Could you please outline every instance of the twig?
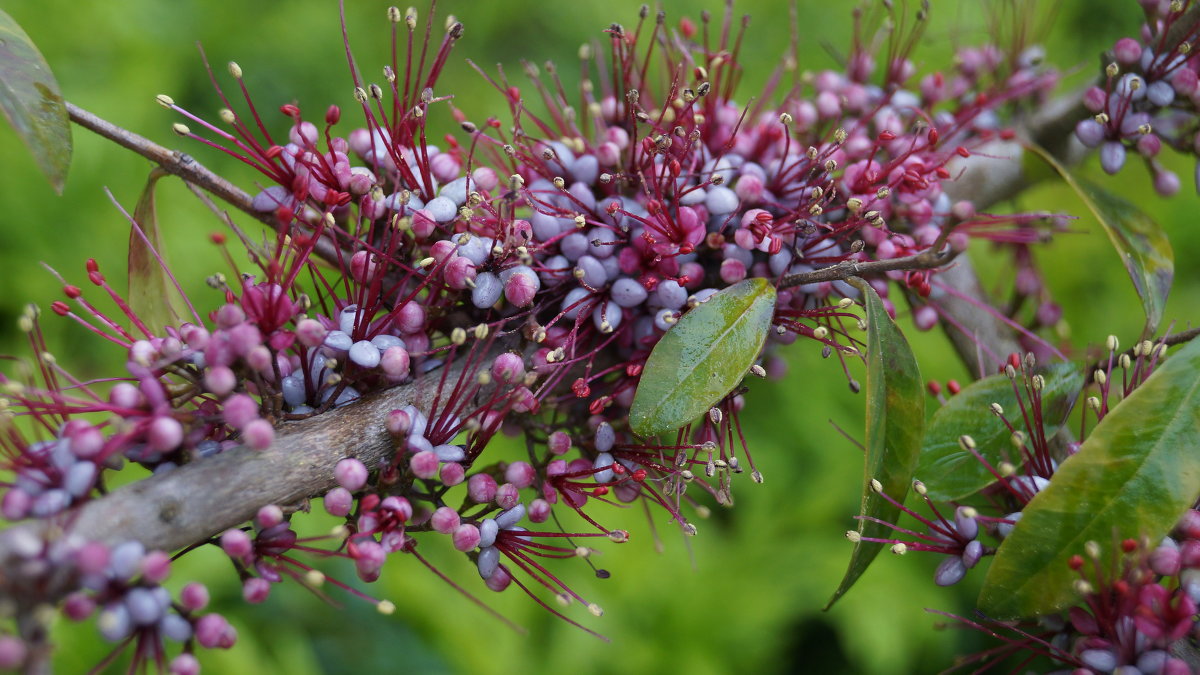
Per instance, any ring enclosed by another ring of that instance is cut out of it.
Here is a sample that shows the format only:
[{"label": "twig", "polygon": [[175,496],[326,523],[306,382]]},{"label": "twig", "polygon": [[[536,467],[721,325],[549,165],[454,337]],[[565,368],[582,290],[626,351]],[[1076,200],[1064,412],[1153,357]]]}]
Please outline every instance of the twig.
[{"label": "twig", "polygon": [[909,256],[884,260],[863,262],[847,260],[815,271],[786,275],[777,286],[781,289],[812,283],[849,279],[850,277],[875,275],[887,271],[929,269],[943,266],[951,261],[957,256],[957,252],[950,250],[938,251],[932,248]]},{"label": "twig", "polygon": [[71,121],[103,137],[116,143],[157,164],[168,172],[211,193],[237,209],[273,228],[277,225],[272,213],[259,212],[252,208],[252,197],[235,185],[214,173],[186,154],[163,147],[139,135],[117,126],[67,101],[66,105]]}]

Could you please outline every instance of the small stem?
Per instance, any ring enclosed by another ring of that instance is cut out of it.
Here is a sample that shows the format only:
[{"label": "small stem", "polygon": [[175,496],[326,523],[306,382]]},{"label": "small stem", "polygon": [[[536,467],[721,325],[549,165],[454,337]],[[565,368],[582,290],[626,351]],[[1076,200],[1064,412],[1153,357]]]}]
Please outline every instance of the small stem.
[{"label": "small stem", "polygon": [[71,120],[77,124],[140,155],[162,167],[166,171],[211,193],[237,209],[247,214],[272,228],[276,227],[274,215],[257,211],[252,208],[252,197],[232,183],[208,169],[186,154],[163,147],[139,135],[111,123],[67,101],[66,106]]}]

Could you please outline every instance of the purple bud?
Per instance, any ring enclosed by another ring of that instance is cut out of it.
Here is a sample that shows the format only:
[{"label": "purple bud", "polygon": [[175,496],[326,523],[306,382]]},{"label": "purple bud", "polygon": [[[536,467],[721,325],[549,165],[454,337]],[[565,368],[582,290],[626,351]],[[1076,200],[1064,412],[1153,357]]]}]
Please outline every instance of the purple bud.
[{"label": "purple bud", "polygon": [[593,475],[594,480],[598,483],[608,483],[612,481],[614,477],[614,473],[611,467],[614,461],[612,455],[606,452],[601,452],[593,462],[592,467],[595,471]]},{"label": "purple bud", "polygon": [[412,422],[408,413],[404,410],[397,409],[389,412],[385,423],[385,427],[392,436],[400,437],[407,435],[410,431]]},{"label": "purple bud", "polygon": [[17,671],[24,662],[28,652],[26,645],[22,640],[13,635],[0,635],[0,669]]},{"label": "purple bud", "polygon": [[258,404],[249,396],[245,394],[235,394],[224,401],[222,413],[227,424],[236,429],[241,429],[254,420],[258,418]]},{"label": "purple bud", "polygon": [[497,570],[499,563],[499,551],[493,546],[488,546],[481,549],[477,559],[477,565],[480,575],[483,579],[487,579],[493,575]]},{"label": "purple bud", "polygon": [[510,275],[504,286],[504,296],[514,307],[526,307],[532,304],[534,298],[540,286],[540,279],[534,274],[524,274],[519,273]]},{"label": "purple bud", "polygon": [[130,620],[137,626],[148,626],[158,622],[162,615],[162,609],[150,589],[139,587],[130,590],[126,595],[124,601]]},{"label": "purple bud", "polygon": [[261,530],[267,530],[275,527],[283,523],[284,514],[282,510],[278,505],[268,504],[260,508],[257,512],[254,519],[256,526]]},{"label": "purple bud", "polygon": [[441,462],[462,462],[466,457],[463,447],[457,445],[444,444],[433,447],[433,451]]},{"label": "purple bud", "polygon": [[325,496],[323,501],[326,511],[331,515],[338,517],[344,517],[349,514],[353,506],[353,497],[350,491],[343,487],[336,487],[329,491]]},{"label": "purple bud", "polygon": [[523,504],[518,503],[517,505],[499,514],[494,520],[498,528],[503,529],[512,529],[525,515],[526,509]]},{"label": "purple bud", "polygon": [[170,662],[168,670],[170,675],[198,675],[201,671],[200,665],[198,660],[193,654],[184,652],[178,655]]},{"label": "purple bud", "polygon": [[460,518],[458,513],[452,508],[444,506],[438,508],[431,517],[430,522],[432,528],[436,531],[443,534],[451,534],[460,526]]},{"label": "purple bud", "polygon": [[1171,105],[1175,97],[1175,91],[1171,84],[1163,80],[1159,80],[1150,84],[1147,88],[1146,92],[1146,96],[1149,101],[1156,106],[1161,107],[1166,107]]},{"label": "purple bud", "polygon": [[551,453],[555,455],[562,455],[568,452],[571,446],[571,441],[569,435],[561,431],[555,431],[549,437],[547,445]]},{"label": "purple bud", "polygon": [[145,547],[139,541],[125,541],[113,548],[109,557],[109,568],[112,578],[119,580],[127,580],[133,578],[140,570],[141,561],[145,554]]},{"label": "purple bud", "polygon": [[678,310],[686,303],[688,295],[687,290],[680,286],[678,282],[672,279],[668,279],[658,284],[655,290],[654,299],[657,305],[667,309]]},{"label": "purple bud", "polygon": [[410,355],[403,346],[393,346],[387,348],[382,354],[380,362],[380,366],[386,375],[395,380],[402,380],[408,377],[410,366]]},{"label": "purple bud", "polygon": [[732,190],[722,185],[708,188],[705,205],[710,214],[717,215],[723,215],[732,213],[738,209],[739,201],[737,194]]},{"label": "purple bud", "polygon": [[191,638],[193,634],[191,623],[186,619],[178,614],[172,613],[167,613],[159,623],[159,630],[168,638],[177,642],[185,642]]},{"label": "purple bud", "polygon": [[934,579],[936,584],[940,586],[948,586],[956,584],[964,578],[967,570],[967,568],[960,556],[949,556],[944,559],[935,572]]},{"label": "purple bud", "polygon": [[456,550],[462,552],[466,552],[472,550],[478,546],[480,541],[480,535],[479,530],[474,524],[462,524],[453,532],[453,544]]},{"label": "purple bud", "polygon": [[1096,671],[1103,673],[1108,673],[1113,671],[1118,664],[1117,657],[1113,651],[1105,649],[1087,649],[1080,652],[1078,658],[1083,665]]},{"label": "purple bud", "polygon": [[243,598],[247,603],[256,604],[264,602],[269,595],[271,588],[271,583],[265,579],[258,577],[250,577],[244,581],[242,591]]},{"label": "purple bud", "polygon": [[122,602],[115,602],[105,607],[97,620],[97,627],[103,638],[110,642],[118,642],[128,637],[132,629],[132,621],[126,604]]},{"label": "purple bud", "polygon": [[475,285],[471,295],[473,305],[480,309],[486,309],[492,307],[500,298],[504,290],[500,279],[494,274],[490,272],[479,272],[474,281]]},{"label": "purple bud", "polygon": [[536,472],[533,466],[527,462],[521,461],[511,462],[506,468],[505,473],[505,480],[515,486],[519,489],[528,487],[533,484],[536,477]]},{"label": "purple bud", "polygon": [[961,557],[965,566],[969,569],[974,567],[981,560],[983,553],[983,546],[981,542],[977,540],[973,540],[967,544]]},{"label": "purple bud", "polygon": [[140,565],[142,573],[143,580],[147,582],[156,584],[160,583],[168,578],[170,574],[171,564],[171,559],[169,555],[163,551],[155,550],[146,554],[143,558]]},{"label": "purple bud", "polygon": [[1180,180],[1177,174],[1169,170],[1164,169],[1155,173],[1154,180],[1154,188],[1162,197],[1171,197],[1179,191],[1181,184]]},{"label": "purple bud", "polygon": [[184,431],[182,426],[178,421],[171,417],[160,416],[155,418],[150,424],[146,436],[146,441],[151,448],[159,452],[167,452],[175,449],[182,443]]},{"label": "purple bud", "polygon": [[497,483],[490,475],[481,473],[472,475],[467,482],[468,495],[471,500],[477,503],[487,503],[491,501],[495,498],[497,487]]},{"label": "purple bud", "polygon": [[524,376],[525,372],[524,361],[520,355],[510,352],[506,352],[499,355],[492,364],[491,371],[492,376],[499,382],[507,384],[511,384],[521,380]]},{"label": "purple bud", "polygon": [[547,521],[551,514],[551,504],[544,499],[539,498],[532,501],[529,505],[527,511],[527,516],[530,521],[534,523],[542,523]]},{"label": "purple bud", "polygon": [[1142,47],[1136,40],[1126,37],[1118,40],[1113,47],[1113,56],[1120,65],[1127,66],[1135,64],[1139,62],[1142,56]]},{"label": "purple bud", "polygon": [[33,500],[28,493],[17,487],[14,487],[4,494],[2,501],[0,501],[0,514],[7,520],[14,521],[23,519],[29,514]]},{"label": "purple bud", "polygon": [[978,535],[978,524],[973,514],[973,509],[961,506],[956,508],[955,513],[955,525],[960,536],[968,540],[973,539]]},{"label": "purple bud", "polygon": [[939,317],[937,310],[931,305],[926,304],[919,307],[914,311],[913,316],[914,323],[918,330],[925,331],[929,330],[937,325]]},{"label": "purple bud", "polygon": [[179,595],[180,601],[184,608],[190,611],[198,611],[207,606],[210,598],[208,590],[204,584],[197,582],[191,582],[184,586]]},{"label": "purple bud", "polygon": [[503,509],[510,509],[516,506],[519,502],[519,491],[517,487],[511,483],[504,483],[498,487],[495,499],[496,504]]},{"label": "purple bud", "polygon": [[449,462],[442,465],[439,471],[439,479],[445,486],[454,486],[462,483],[465,478],[465,470],[462,464],[455,462]]},{"label": "purple bud", "polygon": [[75,563],[81,573],[85,575],[96,575],[104,573],[108,566],[111,559],[110,548],[99,542],[87,542],[77,551],[75,557]]},{"label": "purple bud", "polygon": [[410,467],[414,475],[423,479],[429,479],[433,478],[437,475],[440,462],[437,454],[431,451],[420,451],[413,455],[410,461]]},{"label": "purple bud", "polygon": [[247,446],[255,450],[265,450],[269,448],[274,440],[275,432],[271,423],[264,419],[259,418],[252,421],[245,425],[243,429],[243,440]]},{"label": "purple bud", "polygon": [[1104,140],[1107,134],[1105,126],[1101,124],[1094,119],[1089,118],[1080,121],[1076,126],[1075,132],[1077,137],[1083,145],[1089,148],[1094,148],[1099,146]]},{"label": "purple bud", "polygon": [[239,559],[244,558],[252,552],[253,546],[250,537],[245,531],[238,529],[231,529],[224,532],[220,538],[220,544],[224,552],[232,558]]},{"label": "purple bud", "polygon": [[1100,154],[1101,167],[1104,171],[1111,175],[1115,174],[1120,171],[1125,161],[1126,155],[1126,150],[1122,143],[1115,141],[1105,142],[1101,147]]},{"label": "purple bud", "polygon": [[196,641],[205,648],[231,648],[237,639],[237,632],[222,615],[213,613],[200,617],[195,624]]},{"label": "purple bud", "polygon": [[353,338],[348,333],[341,330],[331,330],[326,335],[323,342],[324,347],[340,352],[348,351],[354,344]]},{"label": "purple bud", "polygon": [[1107,95],[1103,89],[1097,86],[1093,86],[1085,91],[1083,98],[1083,103],[1087,110],[1093,113],[1098,113],[1103,110],[1107,102]]},{"label": "purple bud", "polygon": [[381,356],[378,348],[369,341],[365,340],[361,340],[353,344],[348,351],[348,357],[350,361],[363,368],[373,368],[379,365]]},{"label": "purple bud", "polygon": [[610,296],[615,303],[621,307],[628,308],[636,307],[645,301],[648,295],[642,284],[635,279],[628,277],[623,277],[616,280],[613,284],[610,290]]},{"label": "purple bud", "polygon": [[368,469],[362,461],[356,458],[349,457],[341,460],[335,466],[334,475],[339,485],[352,492],[357,491],[365,485],[368,478]]},{"label": "purple bud", "polygon": [[497,523],[494,519],[489,518],[484,520],[479,524],[480,539],[479,546],[485,548],[493,545],[500,529]]}]

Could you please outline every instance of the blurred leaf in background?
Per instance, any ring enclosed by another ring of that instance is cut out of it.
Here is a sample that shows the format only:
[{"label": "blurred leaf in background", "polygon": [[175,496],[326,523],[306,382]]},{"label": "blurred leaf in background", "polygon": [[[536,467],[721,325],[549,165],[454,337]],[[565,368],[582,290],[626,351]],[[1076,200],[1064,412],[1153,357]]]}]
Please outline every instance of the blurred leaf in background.
[{"label": "blurred leaf in background", "polygon": [[[858,508],[863,454],[831,427],[862,428],[863,397],[851,394],[837,362],[822,360],[814,344],[787,350],[792,376],[781,381],[753,382],[743,420],[766,483],[735,485],[736,508],[697,522],[701,534],[685,542],[659,522],[660,542],[639,510],[623,514],[631,542],[606,548],[594,561],[612,574],[600,580],[584,564],[566,565],[561,572],[580,593],[603,604],[607,615],[588,624],[612,639],[604,643],[550,616],[514,588],[498,596],[482,586],[470,561],[452,550],[422,550],[443,571],[530,632],[518,635],[477,608],[411,559],[395,560],[371,591],[397,603],[397,613],[386,618],[344,593],[331,593],[342,608],[332,608],[295,585],[282,585],[263,606],[245,606],[233,571],[215,549],[187,556],[174,571],[177,584],[194,578],[212,585],[215,609],[227,611],[241,634],[235,650],[205,655],[206,673],[505,672],[856,672],[884,674],[933,671],[986,644],[984,637],[967,630],[936,631],[926,606],[969,614],[980,578],[946,590],[931,582],[936,560],[881,558],[830,613],[820,611],[844,570],[850,548],[843,536]],[[182,106],[213,117],[220,107],[194,45],[200,40],[221,78],[226,60],[238,60],[249,88],[275,131],[287,128],[275,107],[292,101],[311,114],[354,101],[338,30],[336,2],[324,0],[253,4],[228,0],[128,0],[118,3],[69,3],[64,0],[5,0],[2,7],[26,29],[53,68],[67,100],[167,146],[178,148],[252,191],[253,172],[201,146],[181,146],[169,127],[176,119],[153,100],[166,92]],[[130,210],[136,203],[149,168],[146,161],[82,130],[75,130],[74,166],[62,198],[56,196],[12,130],[0,124],[1,202],[0,354],[26,351],[14,324],[24,303],[57,300],[62,292],[38,263],[44,261],[79,282],[86,258],[95,257],[116,287],[123,287],[129,224],[104,196],[105,186]],[[638,2],[544,3],[522,0],[502,3],[443,2],[467,26],[444,90],[471,119],[508,118],[499,96],[462,62],[468,57],[489,71],[502,62],[517,80],[520,60],[557,60],[569,90],[579,43],[601,39],[610,22],[635,23]],[[1134,339],[1145,317],[1099,226],[1085,218],[1037,253],[1062,304],[1074,344],[1099,343],[1111,332]],[[177,181],[164,181],[158,191],[158,219],[176,275],[200,307],[220,299],[202,280],[226,269],[204,235],[223,228]],[[1132,0],[1063,0],[1047,57],[1065,69],[1081,66],[1074,83],[1086,82],[1100,49],[1136,29],[1140,11]],[[734,10],[753,16],[743,50],[742,101],[757,94],[789,44],[785,10],[778,0],[744,0]],[[933,23],[916,58],[921,71],[949,65],[955,45],[986,40],[988,19],[980,4],[934,0]],[[833,67],[851,36],[850,3],[798,1],[803,70]],[[1095,179],[1148,210],[1169,232],[1179,261],[1200,251],[1191,193],[1166,202],[1152,196],[1150,181]],[[43,323],[53,350],[80,377],[102,377],[117,373],[121,356],[72,323],[47,316]],[[385,3],[353,2],[347,8],[349,32],[359,66],[373,74],[389,59]],[[941,334],[916,332],[903,312],[899,320],[926,378],[939,380],[966,375]],[[84,673],[111,649],[97,638],[94,625],[59,624],[58,670]],[[1181,265],[1164,315],[1167,321],[1194,318],[1200,308],[1200,266]],[[1063,186],[1044,185],[1022,197],[1020,207],[1084,214],[1087,209]],[[670,3],[667,22],[707,9],[717,16],[724,8],[716,1]],[[980,255],[980,266],[989,280],[1003,277],[1003,264]],[[330,564],[329,573],[351,580],[353,571]]]}]

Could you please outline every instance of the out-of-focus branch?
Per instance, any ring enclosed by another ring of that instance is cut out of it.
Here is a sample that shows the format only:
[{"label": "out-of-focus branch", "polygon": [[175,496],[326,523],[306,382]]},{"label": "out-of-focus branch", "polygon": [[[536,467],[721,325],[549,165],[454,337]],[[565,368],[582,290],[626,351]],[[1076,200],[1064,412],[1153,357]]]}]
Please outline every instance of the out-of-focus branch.
[{"label": "out-of-focus branch", "polygon": [[[941,282],[957,290],[955,295],[947,294],[937,300],[943,316],[942,326],[962,361],[973,376],[980,377],[994,372],[1000,361],[1021,349],[1014,330],[989,308],[993,307],[967,255],[958,257],[952,266],[938,274]],[[958,178],[945,184],[946,191],[952,200],[970,199],[977,210],[985,210],[1016,195],[1030,184],[1023,167],[1024,151],[1021,140],[995,142],[980,149],[971,157],[959,162],[954,170]],[[1075,164],[1087,153],[1082,145],[1074,140],[1073,129],[1077,122],[1088,114],[1081,102],[1081,91],[1041,106],[1024,125],[1024,139],[1039,145],[1066,164]]]}]

